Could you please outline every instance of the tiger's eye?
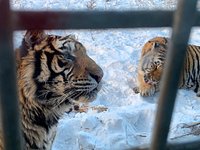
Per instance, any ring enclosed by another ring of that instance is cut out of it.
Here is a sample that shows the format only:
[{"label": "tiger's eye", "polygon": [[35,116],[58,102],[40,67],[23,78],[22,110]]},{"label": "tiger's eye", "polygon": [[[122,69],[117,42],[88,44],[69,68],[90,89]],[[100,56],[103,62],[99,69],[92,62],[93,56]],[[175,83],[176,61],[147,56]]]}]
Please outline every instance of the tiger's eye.
[{"label": "tiger's eye", "polygon": [[62,69],[66,64],[66,62],[61,61],[63,60],[58,60],[58,64]]}]

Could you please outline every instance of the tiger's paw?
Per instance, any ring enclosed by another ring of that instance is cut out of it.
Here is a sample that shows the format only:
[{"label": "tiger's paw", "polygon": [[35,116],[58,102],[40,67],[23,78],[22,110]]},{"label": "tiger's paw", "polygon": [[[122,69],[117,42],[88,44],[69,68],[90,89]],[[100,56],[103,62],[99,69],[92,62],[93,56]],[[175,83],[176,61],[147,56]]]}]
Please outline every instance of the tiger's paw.
[{"label": "tiger's paw", "polygon": [[141,93],[139,91],[139,87],[134,87],[133,90],[135,93],[136,94]]},{"label": "tiger's paw", "polygon": [[139,94],[142,96],[150,96],[154,95],[157,90],[153,87],[149,88],[144,88],[134,87],[133,90],[135,94],[141,93]]},{"label": "tiger's paw", "polygon": [[139,92],[141,96],[153,96],[155,94],[156,90],[156,89],[152,87],[153,88],[145,89],[139,89]]}]

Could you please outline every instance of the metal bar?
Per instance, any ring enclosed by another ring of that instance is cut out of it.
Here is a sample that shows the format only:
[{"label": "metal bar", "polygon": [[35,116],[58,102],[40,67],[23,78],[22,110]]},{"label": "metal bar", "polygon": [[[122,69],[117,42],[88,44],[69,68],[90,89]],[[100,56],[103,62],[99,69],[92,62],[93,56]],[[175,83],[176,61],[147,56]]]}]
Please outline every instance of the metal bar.
[{"label": "metal bar", "polygon": [[21,144],[20,127],[18,105],[16,87],[15,65],[14,50],[13,52],[12,41],[12,21],[9,5],[9,1],[7,0],[0,0],[0,54],[0,107],[2,123],[2,131],[4,139],[4,149],[7,150],[20,150],[22,149]]},{"label": "metal bar", "polygon": [[[38,29],[97,29],[116,28],[120,28],[153,27],[171,27],[172,25],[173,11],[121,11],[123,12],[115,11],[84,11],[74,12],[44,11],[40,12],[28,11],[13,11],[13,15],[15,24],[14,28],[15,30]],[[198,12],[194,25],[195,26],[200,26],[200,12]]]},{"label": "metal bar", "polygon": [[96,29],[117,28],[121,28],[144,27],[168,27],[172,25],[172,21],[173,11],[122,11],[124,12],[116,11],[97,11],[63,12],[45,12],[18,11],[14,11],[13,13],[15,24],[14,30],[37,29]]},{"label": "metal bar", "polygon": [[[199,150],[200,146],[200,140],[198,137],[197,139],[189,140],[188,142],[188,139],[183,141],[179,141],[167,143],[166,150]],[[148,145],[144,145],[142,146],[136,147],[129,150],[149,150],[149,146]]]},{"label": "metal bar", "polygon": [[194,25],[196,16],[196,6],[197,0],[179,0],[177,11],[175,12],[174,19],[173,30],[172,34],[170,47],[168,52],[167,54],[167,58],[163,75],[163,78],[161,84],[161,90],[159,99],[158,104],[154,129],[151,146],[150,149],[153,150],[158,150],[165,149],[167,137],[168,135],[170,122],[171,120],[173,109],[177,91],[179,78],[183,64],[186,51],[187,43],[189,38],[191,27]]},{"label": "metal bar", "polygon": [[[172,19],[173,11],[145,11],[111,12],[42,12],[30,12],[16,11],[12,13],[15,23],[14,30],[37,29],[94,29],[117,28],[147,27],[167,27],[172,25]],[[5,1],[0,1],[2,13],[0,14],[5,14],[0,20],[0,33],[2,33],[0,37],[0,49],[4,49],[0,53],[0,80],[1,86],[0,86],[2,109],[1,107],[3,118],[3,123],[5,142],[6,149],[20,149],[20,142],[15,142],[20,139],[19,136],[12,136],[11,132],[16,135],[20,135],[16,125],[9,126],[10,122],[19,124],[18,116],[12,117],[19,114],[17,112],[18,107],[16,107],[15,101],[10,104],[12,100],[16,99],[16,94],[15,85],[16,81],[14,75],[14,59],[10,59],[9,55],[14,58],[12,52],[11,40],[12,38],[11,23],[9,12],[4,12],[5,8]],[[151,149],[155,150],[161,148],[165,145],[172,113],[176,93],[178,84],[178,77],[172,77],[168,76],[170,72],[175,70],[180,75],[180,68],[172,67],[170,63],[167,60],[167,72],[163,78],[168,80],[163,82],[164,84],[162,88],[158,106],[160,106],[156,118],[162,122],[156,124],[156,129],[155,131]],[[179,4],[179,8],[175,16],[181,15],[184,20],[177,19],[172,39],[172,44],[170,53],[168,57],[174,65],[175,59],[173,52],[181,54],[182,58],[183,58],[185,53],[183,53],[188,39],[191,25],[195,19],[191,17],[187,18],[187,24],[189,21],[189,25],[186,24],[186,19],[185,15],[195,13],[194,9],[187,9],[185,6],[192,5],[189,8],[193,7],[196,1],[192,0],[187,2],[183,0]],[[177,67],[183,62],[183,59],[177,60]],[[167,121],[161,120],[164,112],[164,115],[166,112],[165,120]],[[199,25],[200,21],[196,20],[195,25]],[[160,131],[164,131],[163,136],[160,136]],[[178,46],[181,50],[175,51],[175,50]],[[166,99],[170,99],[167,105]],[[166,91],[162,90],[165,88],[169,90]],[[163,109],[164,107],[169,106],[167,109]],[[177,39],[183,39],[179,42]],[[185,9],[181,8],[181,4]],[[13,64],[11,68],[9,64]],[[184,25],[185,30],[182,29]],[[177,30],[179,27],[180,31]]]}]

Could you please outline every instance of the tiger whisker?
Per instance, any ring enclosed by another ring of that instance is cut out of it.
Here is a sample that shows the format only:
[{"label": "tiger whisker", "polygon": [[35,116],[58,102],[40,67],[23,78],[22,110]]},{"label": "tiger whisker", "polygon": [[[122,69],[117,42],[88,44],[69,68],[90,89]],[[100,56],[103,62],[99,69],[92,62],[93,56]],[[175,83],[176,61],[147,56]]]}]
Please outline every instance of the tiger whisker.
[{"label": "tiger whisker", "polygon": [[39,95],[36,97],[44,97],[46,100],[47,94],[51,91],[47,91],[43,92]]},{"label": "tiger whisker", "polygon": [[99,93],[104,94],[106,94],[110,92],[111,91],[111,87],[109,86],[107,85],[109,84],[105,85],[102,86],[100,91],[99,92]]},{"label": "tiger whisker", "polygon": [[64,95],[62,96],[57,98],[56,101],[57,102],[55,106],[55,107],[58,106],[66,100],[66,95]]},{"label": "tiger whisker", "polygon": [[[71,94],[70,96],[70,97],[69,97],[72,102],[74,102],[76,98],[77,98],[81,95],[82,95],[83,92],[77,93],[76,91],[72,96]],[[74,95],[74,94],[78,94],[76,95],[75,96]],[[72,97],[73,95],[74,96],[74,97]]]}]

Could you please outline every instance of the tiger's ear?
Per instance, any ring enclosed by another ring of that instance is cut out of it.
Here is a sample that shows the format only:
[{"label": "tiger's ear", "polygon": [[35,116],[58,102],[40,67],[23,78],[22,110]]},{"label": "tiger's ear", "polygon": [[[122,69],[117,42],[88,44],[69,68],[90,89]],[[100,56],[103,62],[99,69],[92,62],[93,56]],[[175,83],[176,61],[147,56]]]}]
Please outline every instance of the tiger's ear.
[{"label": "tiger's ear", "polygon": [[21,58],[27,55],[29,49],[33,47],[34,44],[39,43],[47,36],[43,30],[27,30],[24,36],[24,40],[23,38],[21,45],[17,50],[16,48],[15,54],[17,62],[20,62],[18,61],[22,59]]},{"label": "tiger's ear", "polygon": [[43,30],[27,30],[25,36],[24,37],[24,41],[26,44],[26,46],[31,47],[35,44],[39,43],[47,37],[45,36],[47,36]]}]

